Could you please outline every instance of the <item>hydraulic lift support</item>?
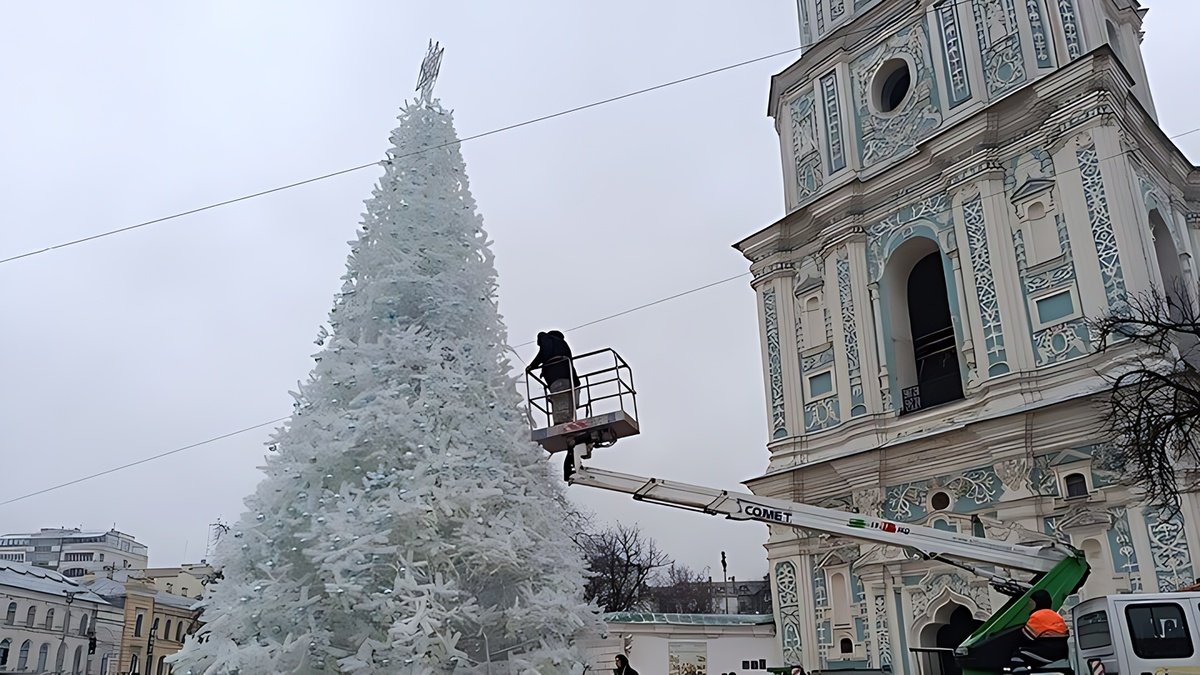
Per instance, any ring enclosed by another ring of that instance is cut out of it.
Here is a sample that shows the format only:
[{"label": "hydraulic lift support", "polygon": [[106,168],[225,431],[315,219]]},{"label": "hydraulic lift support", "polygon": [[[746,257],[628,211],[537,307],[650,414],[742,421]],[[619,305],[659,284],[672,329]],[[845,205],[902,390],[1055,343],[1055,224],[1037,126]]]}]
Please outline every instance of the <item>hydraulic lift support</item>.
[{"label": "hydraulic lift support", "polygon": [[[989,675],[1003,672],[1028,615],[1028,597],[1038,588],[1049,591],[1057,608],[1086,581],[1089,568],[1081,552],[1059,544],[1036,546],[1006,543],[922,526],[911,525],[789,501],[588,467],[575,461],[575,470],[568,483],[629,494],[636,500],[740,520],[752,520],[902,548],[919,557],[960,567],[983,577],[1011,599],[960,646],[955,655],[965,675]],[[1010,576],[1011,571],[1032,574],[1030,581],[1021,581]],[[582,445],[567,452],[575,453]]]},{"label": "hydraulic lift support", "polygon": [[[994,675],[1005,672],[1029,614],[1029,597],[1037,590],[1049,591],[1056,609],[1085,582],[1090,569],[1081,552],[1063,544],[1030,545],[1014,544],[961,533],[879,519],[870,514],[857,514],[761,496],[615,472],[582,465],[594,448],[610,446],[621,438],[640,434],[632,372],[627,363],[612,349],[603,349],[571,358],[580,383],[568,391],[551,392],[547,383],[532,373],[526,380],[531,438],[551,453],[565,452],[564,476],[569,484],[629,494],[636,500],[740,520],[750,520],[902,548],[921,558],[956,566],[981,576],[1010,600],[959,646],[954,655],[964,675]],[[1071,672],[1069,668],[1043,668],[1037,672]]]}]

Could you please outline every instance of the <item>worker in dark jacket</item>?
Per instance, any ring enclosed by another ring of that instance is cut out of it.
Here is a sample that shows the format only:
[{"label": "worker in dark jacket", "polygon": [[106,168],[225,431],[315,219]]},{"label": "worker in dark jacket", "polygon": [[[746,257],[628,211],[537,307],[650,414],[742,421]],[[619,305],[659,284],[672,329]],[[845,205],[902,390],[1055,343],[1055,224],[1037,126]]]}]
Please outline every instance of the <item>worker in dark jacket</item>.
[{"label": "worker in dark jacket", "polygon": [[562,333],[556,330],[538,333],[537,341],[540,350],[525,370],[529,374],[536,368],[541,367],[541,378],[546,384],[549,394],[548,398],[552,414],[554,426],[574,420],[577,403],[576,389],[579,384],[579,379],[572,364],[572,353]]},{"label": "worker in dark jacket", "polygon": [[630,666],[628,659],[624,654],[619,654],[615,656],[616,668],[612,669],[615,675],[639,675],[637,671]]}]

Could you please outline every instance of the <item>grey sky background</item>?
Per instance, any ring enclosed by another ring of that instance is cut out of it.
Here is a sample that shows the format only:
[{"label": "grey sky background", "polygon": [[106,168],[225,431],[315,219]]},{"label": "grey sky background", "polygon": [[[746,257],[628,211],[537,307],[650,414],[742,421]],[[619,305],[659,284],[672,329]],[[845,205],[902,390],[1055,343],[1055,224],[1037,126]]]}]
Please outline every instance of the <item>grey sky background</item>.
[{"label": "grey sky background", "polygon": [[[0,258],[382,158],[399,106],[410,96],[429,37],[447,47],[436,93],[454,112],[461,137],[791,47],[798,41],[793,1],[766,2],[256,3],[0,3],[0,183]],[[0,266],[0,311],[5,319],[0,357],[0,501],[287,414],[296,382],[305,379],[363,206],[380,171],[366,170]],[[539,329],[567,328],[747,270],[747,264],[729,245],[783,215],[778,139],[766,114],[768,78],[795,58],[786,56],[463,145],[471,186],[496,247],[501,302],[513,345],[531,340]],[[766,425],[754,296],[743,279],[567,335],[577,351],[612,345],[635,367],[643,435],[596,454],[594,465],[732,489],[766,467]],[[153,566],[202,558],[209,522],[235,518],[257,482],[267,431],[262,429],[0,508],[0,531],[56,526],[116,527],[149,544]],[[573,487],[570,494],[604,521],[637,522],[679,561],[720,575],[720,550],[728,552],[730,573],[744,579],[765,574],[764,526],[723,521]],[[1200,5],[1186,0],[1152,2],[1144,47],[1161,122],[1169,134],[1198,127],[1193,59]],[[1186,151],[1200,150],[1198,134],[1180,140]]]}]

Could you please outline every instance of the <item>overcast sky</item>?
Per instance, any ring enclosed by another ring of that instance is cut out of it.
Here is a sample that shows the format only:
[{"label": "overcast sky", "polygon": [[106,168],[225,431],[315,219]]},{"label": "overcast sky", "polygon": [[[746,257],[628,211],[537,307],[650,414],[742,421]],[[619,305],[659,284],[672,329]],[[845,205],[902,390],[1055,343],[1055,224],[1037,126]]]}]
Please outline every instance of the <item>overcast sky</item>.
[{"label": "overcast sky", "polygon": [[[410,96],[430,36],[447,47],[436,91],[465,136],[795,46],[797,35],[794,1],[752,2],[361,2],[0,3],[0,182],[0,258],[380,159],[401,102]],[[0,501],[289,414],[289,390],[306,377],[363,205],[380,171],[369,169],[0,266],[0,313],[5,317],[0,367]],[[793,60],[779,58],[465,144],[468,174],[498,257],[501,305],[514,345],[532,339],[538,330],[576,325],[745,271],[748,265],[729,245],[783,215],[778,139],[766,114],[768,78]],[[765,412],[754,296],[744,279],[568,334],[576,351],[612,345],[633,364],[643,435],[596,454],[594,465],[732,489],[765,467]],[[0,532],[56,526],[121,529],[149,545],[153,566],[201,559],[209,522],[236,517],[258,480],[265,428],[1,507]],[[730,573],[744,579],[765,574],[764,526],[708,518],[574,487],[570,494],[605,520],[637,522],[679,561],[720,574],[720,550],[728,552]],[[1193,64],[1200,6],[1189,0],[1152,2],[1145,49],[1161,121],[1169,134],[1198,127]],[[1200,151],[1200,134],[1180,140],[1185,150]]]}]

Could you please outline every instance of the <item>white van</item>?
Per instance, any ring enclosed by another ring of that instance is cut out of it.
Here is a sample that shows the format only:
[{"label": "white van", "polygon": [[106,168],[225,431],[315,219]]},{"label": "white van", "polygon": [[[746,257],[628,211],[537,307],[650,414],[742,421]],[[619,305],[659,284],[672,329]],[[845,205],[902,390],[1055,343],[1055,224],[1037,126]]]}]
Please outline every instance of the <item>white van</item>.
[{"label": "white van", "polygon": [[1092,671],[1090,664],[1097,660],[1102,661],[1106,675],[1200,675],[1200,592],[1178,592],[1172,593],[1128,594],[1105,596],[1084,601],[1072,609],[1074,650],[1078,659],[1077,672],[1088,673]]}]

